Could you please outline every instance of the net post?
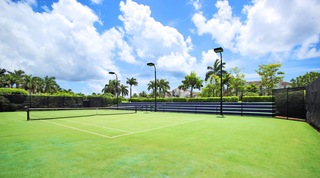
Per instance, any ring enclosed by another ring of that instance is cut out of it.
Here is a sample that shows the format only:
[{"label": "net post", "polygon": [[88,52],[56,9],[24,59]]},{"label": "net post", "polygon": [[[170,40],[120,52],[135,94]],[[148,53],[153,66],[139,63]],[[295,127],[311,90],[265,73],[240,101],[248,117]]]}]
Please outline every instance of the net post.
[{"label": "net post", "polygon": [[31,120],[30,119],[30,111],[28,106],[26,106],[27,117],[27,121]]}]

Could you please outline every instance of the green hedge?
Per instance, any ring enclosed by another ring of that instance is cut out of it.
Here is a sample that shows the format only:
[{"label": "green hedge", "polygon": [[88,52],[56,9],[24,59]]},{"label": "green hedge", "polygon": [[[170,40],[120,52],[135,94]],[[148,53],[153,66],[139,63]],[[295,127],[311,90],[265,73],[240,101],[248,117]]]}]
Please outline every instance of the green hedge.
[{"label": "green hedge", "polygon": [[273,101],[273,97],[271,96],[243,96],[242,101],[245,102],[271,102]]},{"label": "green hedge", "polygon": [[0,95],[28,95],[28,92],[26,90],[17,88],[0,88]]},{"label": "green hedge", "polygon": [[[218,102],[220,101],[220,97],[212,97],[206,98],[208,97],[203,97],[201,98],[157,98],[157,102]],[[154,102],[154,98],[132,98],[128,100],[131,102]],[[239,100],[239,98],[235,96],[230,96],[232,97],[223,97],[223,102],[238,102]]]}]

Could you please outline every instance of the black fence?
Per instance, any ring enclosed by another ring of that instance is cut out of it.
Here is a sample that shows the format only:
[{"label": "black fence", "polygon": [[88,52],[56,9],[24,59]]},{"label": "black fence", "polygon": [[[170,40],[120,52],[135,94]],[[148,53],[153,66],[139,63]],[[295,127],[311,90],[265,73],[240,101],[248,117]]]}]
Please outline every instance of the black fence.
[{"label": "black fence", "polygon": [[307,114],[307,122],[314,127],[319,131],[320,131],[320,77],[308,85],[307,84],[306,96]]},{"label": "black fence", "polygon": [[112,105],[116,103],[115,99],[100,97],[79,97],[57,96],[43,96],[33,95],[29,96],[25,95],[0,95],[0,111],[8,111],[23,110],[27,107],[34,108],[65,108],[88,107],[104,107]]},{"label": "black fence", "polygon": [[[164,112],[193,113],[198,114],[196,113],[211,114],[220,114],[220,102],[157,102],[157,112]],[[223,102],[223,114],[246,115],[265,116],[269,116],[271,117],[275,115],[275,107],[273,102]],[[121,106],[133,106],[137,107],[141,111],[154,111],[154,102],[134,102],[130,103],[122,103]]]},{"label": "black fence", "polygon": [[289,119],[297,119],[306,120],[306,112],[307,114],[306,105],[306,87],[296,87],[294,88],[274,89],[272,92],[274,100],[276,111],[276,116],[281,117],[283,117]]}]

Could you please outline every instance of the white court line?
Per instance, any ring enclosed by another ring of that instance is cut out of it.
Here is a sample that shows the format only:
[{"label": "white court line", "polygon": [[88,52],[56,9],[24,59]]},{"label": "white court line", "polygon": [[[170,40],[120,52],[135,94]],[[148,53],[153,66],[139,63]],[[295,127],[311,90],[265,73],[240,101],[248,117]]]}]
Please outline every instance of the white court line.
[{"label": "white court line", "polygon": [[68,126],[61,124],[56,123],[44,120],[41,120],[41,121],[53,124],[67,128],[83,132],[99,136],[107,138],[111,138],[113,137],[109,136],[93,132],[77,128],[69,126]]},{"label": "white court line", "polygon": [[132,132],[119,129],[112,128],[108,127],[101,126],[93,124],[86,123],[75,121],[67,120],[63,120],[66,121],[75,123],[84,124],[82,125],[87,125],[97,127],[103,128],[111,130],[120,131],[121,132],[132,133]]},{"label": "white court line", "polygon": [[157,130],[170,127],[181,125],[189,123],[194,122],[205,120],[205,117],[204,119],[194,120],[180,123],[176,124],[175,124],[164,126],[148,129],[143,130],[134,132],[127,133],[114,136],[109,136],[93,132],[77,128],[56,123],[44,120],[41,120],[41,121],[53,124],[67,128],[83,132],[99,136],[107,138],[111,138],[111,139],[135,134],[140,133],[151,131]]},{"label": "white court line", "polygon": [[146,132],[150,131],[157,130],[170,127],[181,125],[193,122],[201,121],[205,119],[204,117],[204,119],[194,120],[180,123],[176,124],[175,124],[164,126],[154,128],[148,129],[143,130],[129,133],[121,134],[116,136],[112,136],[109,138],[116,138],[124,136],[131,135],[139,133]]}]

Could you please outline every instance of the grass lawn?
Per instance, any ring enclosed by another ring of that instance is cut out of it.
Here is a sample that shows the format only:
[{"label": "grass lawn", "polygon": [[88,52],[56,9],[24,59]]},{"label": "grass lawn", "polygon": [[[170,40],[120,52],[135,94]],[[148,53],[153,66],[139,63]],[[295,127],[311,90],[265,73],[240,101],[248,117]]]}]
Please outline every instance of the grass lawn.
[{"label": "grass lawn", "polygon": [[[26,112],[6,112],[0,114],[0,177],[238,177],[320,177],[320,134],[306,123],[262,117],[227,116],[219,119],[216,115],[169,113],[145,113],[114,115],[103,115],[58,119],[26,121]],[[51,117],[55,113],[42,113]]]}]

